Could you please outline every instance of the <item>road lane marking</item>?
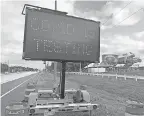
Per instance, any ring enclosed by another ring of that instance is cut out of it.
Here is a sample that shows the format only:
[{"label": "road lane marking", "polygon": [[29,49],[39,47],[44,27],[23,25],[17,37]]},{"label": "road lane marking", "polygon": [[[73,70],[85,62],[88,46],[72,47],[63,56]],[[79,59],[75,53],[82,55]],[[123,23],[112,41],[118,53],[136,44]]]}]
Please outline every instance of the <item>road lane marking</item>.
[{"label": "road lane marking", "polygon": [[37,75],[33,76],[30,78],[26,80],[17,86],[12,89],[1,96],[0,95],[0,99],[11,92],[17,88],[31,79],[35,77],[37,77],[35,76]]}]

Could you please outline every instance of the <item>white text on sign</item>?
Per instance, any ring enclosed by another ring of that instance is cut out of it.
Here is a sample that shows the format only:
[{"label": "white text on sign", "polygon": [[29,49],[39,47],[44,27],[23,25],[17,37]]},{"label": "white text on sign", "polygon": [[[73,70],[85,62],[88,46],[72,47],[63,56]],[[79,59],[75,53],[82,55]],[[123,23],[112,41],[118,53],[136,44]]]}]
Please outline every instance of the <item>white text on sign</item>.
[{"label": "white text on sign", "polygon": [[34,42],[36,47],[36,51],[38,52],[40,51],[40,47],[42,48],[44,52],[52,53],[50,52],[58,53],[69,54],[84,55],[91,55],[92,51],[92,45],[85,44],[81,44],[69,42],[63,41],[64,42],[56,41],[46,40],[34,39]]}]

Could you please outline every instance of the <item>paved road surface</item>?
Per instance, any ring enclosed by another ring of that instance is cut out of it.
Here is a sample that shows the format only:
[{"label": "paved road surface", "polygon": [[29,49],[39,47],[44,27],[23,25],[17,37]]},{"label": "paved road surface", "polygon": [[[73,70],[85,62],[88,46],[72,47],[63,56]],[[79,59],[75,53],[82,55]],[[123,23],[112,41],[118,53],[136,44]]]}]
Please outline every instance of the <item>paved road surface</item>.
[{"label": "paved road surface", "polygon": [[31,81],[37,80],[39,77],[40,73],[36,74],[33,74],[29,76],[27,76],[23,78],[18,79],[13,81],[8,82],[1,85],[1,116],[4,116],[5,111],[5,107],[10,103],[20,101],[22,101],[24,97],[24,91],[27,83]]},{"label": "paved road surface", "polygon": [[38,72],[32,72],[28,71],[30,72],[24,72],[14,73],[2,74],[0,75],[1,77],[0,84],[7,83],[7,82],[15,80],[26,76],[30,76],[29,75],[37,73]]},{"label": "paved road surface", "polygon": [[[37,82],[37,87],[40,88],[51,88],[53,84],[52,81],[53,83],[53,75],[51,74],[47,74],[40,72],[42,73],[35,74],[29,75],[31,76],[27,76],[23,78],[22,78],[9,82],[5,83],[1,85],[1,94],[2,92],[1,97],[1,116],[5,116],[5,107],[9,104],[13,102],[15,102],[22,101],[24,97],[24,91],[28,82]],[[78,84],[73,82],[69,83],[70,82],[66,81],[66,88],[77,88],[78,86]]]}]

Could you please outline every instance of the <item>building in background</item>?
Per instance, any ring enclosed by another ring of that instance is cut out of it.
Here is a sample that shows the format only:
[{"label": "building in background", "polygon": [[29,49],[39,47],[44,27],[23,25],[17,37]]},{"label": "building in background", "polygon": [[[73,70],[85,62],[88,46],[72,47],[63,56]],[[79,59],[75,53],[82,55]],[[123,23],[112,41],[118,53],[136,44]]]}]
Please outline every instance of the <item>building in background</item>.
[{"label": "building in background", "polygon": [[134,55],[136,54],[134,54],[130,52],[131,53],[121,54],[123,55],[110,54],[106,54],[102,55],[102,62],[107,63],[109,65],[117,66],[115,65],[119,64],[124,64],[124,67],[127,68],[128,68],[134,64],[140,62],[141,62],[143,61],[139,58]]},{"label": "building in background", "polygon": [[[84,67],[84,68],[88,69],[88,72],[101,72],[116,71],[123,71],[141,69],[141,70],[143,69],[142,60],[139,58],[135,56],[136,55],[130,52],[125,54],[120,55],[114,54],[103,54],[102,57],[102,62],[100,63],[92,63]],[[136,68],[135,65],[138,64],[138,65]]]},{"label": "building in background", "polygon": [[107,64],[101,63],[93,63],[89,64],[89,65],[84,67],[84,68],[89,70],[87,71],[90,73],[98,73],[107,72],[107,68],[111,67],[112,66]]}]

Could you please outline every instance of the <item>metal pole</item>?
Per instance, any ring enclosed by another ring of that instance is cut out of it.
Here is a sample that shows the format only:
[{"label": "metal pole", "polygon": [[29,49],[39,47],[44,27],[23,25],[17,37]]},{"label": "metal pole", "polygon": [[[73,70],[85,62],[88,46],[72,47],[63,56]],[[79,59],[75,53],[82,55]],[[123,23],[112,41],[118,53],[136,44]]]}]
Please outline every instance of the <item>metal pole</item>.
[{"label": "metal pole", "polygon": [[62,61],[62,75],[60,81],[60,89],[61,95],[61,99],[64,99],[65,91],[65,74],[66,66],[66,62],[64,61]]},{"label": "metal pole", "polygon": [[45,62],[45,71],[47,71],[47,64]]},{"label": "metal pole", "polygon": [[8,73],[10,73],[9,61],[8,59]]},{"label": "metal pole", "polygon": [[57,62],[54,62],[54,83],[56,83],[57,71]]},{"label": "metal pole", "polygon": [[80,64],[80,72],[82,72],[81,65],[81,61]]},{"label": "metal pole", "polygon": [[57,0],[55,0],[55,10],[57,10]]},{"label": "metal pole", "polygon": [[[57,62],[54,62],[54,84],[56,84],[57,71]],[[57,0],[55,0],[55,10],[57,10]]]},{"label": "metal pole", "polygon": [[46,71],[46,61],[43,61],[43,63],[45,66],[44,71]]},{"label": "metal pole", "polygon": [[[60,95],[61,99],[64,99],[65,93],[65,74],[66,66],[66,62],[64,61],[62,61],[62,70],[60,71],[62,71],[60,75]],[[57,68],[57,62],[55,62],[54,65],[54,69],[55,73],[54,78],[56,83]],[[57,10],[57,0],[55,0],[55,10]]]}]

